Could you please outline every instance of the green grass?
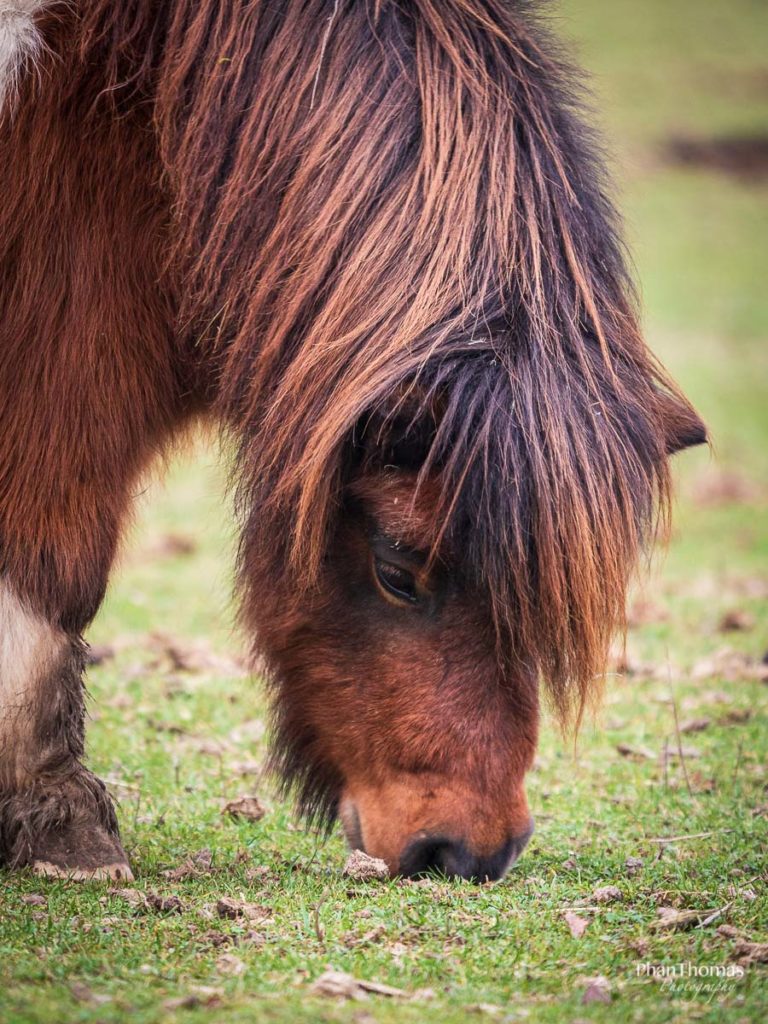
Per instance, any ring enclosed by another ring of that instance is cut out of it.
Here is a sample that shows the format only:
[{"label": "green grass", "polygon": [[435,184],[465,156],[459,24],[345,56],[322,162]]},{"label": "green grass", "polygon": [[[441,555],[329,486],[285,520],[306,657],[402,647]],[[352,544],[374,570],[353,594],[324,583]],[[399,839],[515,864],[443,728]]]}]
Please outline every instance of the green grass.
[{"label": "green grass", "polygon": [[[0,1020],[12,1022],[293,1021],[461,1022],[476,1019],[548,1021],[762,1021],[768,1016],[767,967],[748,967],[744,978],[669,989],[636,973],[636,963],[727,965],[735,942],[716,930],[724,922],[754,941],[768,942],[767,686],[758,680],[729,679],[703,662],[724,645],[759,660],[768,648],[768,308],[764,289],[768,189],[711,173],[669,168],[659,156],[665,135],[768,130],[767,8],[750,0],[572,2],[558,18],[596,75],[595,87],[614,147],[652,344],[696,401],[714,436],[714,453],[692,452],[679,459],[680,498],[672,544],[635,597],[647,610],[628,635],[628,657],[635,674],[609,678],[604,712],[582,730],[576,751],[547,725],[528,791],[538,828],[530,847],[506,881],[486,887],[438,881],[357,884],[343,878],[344,843],[307,832],[257,778],[239,775],[239,764],[264,757],[265,741],[251,724],[266,717],[262,690],[223,664],[188,673],[171,667],[148,637],[155,630],[222,655],[241,649],[229,603],[233,527],[216,452],[202,445],[174,464],[165,489],[150,488],[91,641],[116,645],[117,657],[91,670],[90,762],[119,787],[122,831],[142,890],[180,897],[182,913],[138,912],[102,886],[80,886],[0,873]],[[413,992],[430,987],[433,998],[340,1001],[311,995],[310,985],[329,966]],[[667,933],[653,928],[660,907],[725,908],[720,919],[703,928]],[[269,805],[259,823],[235,822],[219,813],[224,800],[256,789]],[[210,908],[225,894],[263,905],[270,915],[257,923],[222,920]],[[678,759],[663,767],[659,755],[676,744],[674,708],[682,723],[706,716],[709,728],[683,736],[690,792]],[[203,877],[171,882],[162,873],[205,846],[213,852],[213,870]],[[613,1002],[583,1004],[584,978],[607,977]],[[215,1005],[176,1009],[171,1002],[203,985],[216,989]],[[734,609],[752,617],[745,631],[722,634],[720,619]],[[571,937],[563,912],[576,907],[589,924],[582,938]],[[193,552],[174,555],[163,541],[170,534],[194,539]],[[596,905],[592,893],[605,884],[620,888],[620,901]],[[655,839],[699,833],[709,835],[663,845]],[[241,973],[226,973],[225,952],[239,959]],[[655,756],[622,757],[618,744]],[[41,906],[23,902],[30,893],[44,896]],[[641,860],[633,874],[625,867],[628,857]]]}]

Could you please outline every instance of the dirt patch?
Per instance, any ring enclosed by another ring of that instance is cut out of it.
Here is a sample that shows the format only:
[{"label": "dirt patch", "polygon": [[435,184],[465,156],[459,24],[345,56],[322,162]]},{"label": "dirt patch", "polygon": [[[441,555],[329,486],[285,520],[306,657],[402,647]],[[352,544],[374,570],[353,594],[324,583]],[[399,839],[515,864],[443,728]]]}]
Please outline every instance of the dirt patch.
[{"label": "dirt patch", "polygon": [[754,182],[768,179],[768,135],[739,135],[716,137],[688,137],[675,135],[667,139],[663,148],[664,157],[668,163],[678,166],[709,170],[723,173],[743,181]]}]

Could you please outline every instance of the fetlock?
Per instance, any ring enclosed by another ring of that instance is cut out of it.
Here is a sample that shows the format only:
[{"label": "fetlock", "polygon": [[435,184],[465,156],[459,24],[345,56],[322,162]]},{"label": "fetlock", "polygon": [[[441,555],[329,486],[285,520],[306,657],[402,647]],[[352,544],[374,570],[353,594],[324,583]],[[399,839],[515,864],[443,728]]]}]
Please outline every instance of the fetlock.
[{"label": "fetlock", "polygon": [[114,807],[104,784],[88,770],[76,763],[59,769],[56,774],[39,776],[25,788],[0,796],[0,861],[12,868],[28,867],[42,875],[80,879],[108,879],[123,881],[132,879],[127,857],[120,842]]}]

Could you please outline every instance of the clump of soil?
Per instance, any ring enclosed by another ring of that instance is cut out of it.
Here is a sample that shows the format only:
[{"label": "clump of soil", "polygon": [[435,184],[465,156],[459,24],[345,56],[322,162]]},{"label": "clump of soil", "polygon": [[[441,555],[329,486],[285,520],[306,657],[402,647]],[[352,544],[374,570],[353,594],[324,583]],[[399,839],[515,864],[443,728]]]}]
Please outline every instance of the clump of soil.
[{"label": "clump of soil", "polygon": [[386,862],[380,859],[371,857],[359,850],[355,850],[349,856],[343,870],[344,876],[357,880],[387,879],[389,875],[389,870]]},{"label": "clump of soil", "polygon": [[235,818],[240,818],[251,821],[259,821],[266,813],[266,809],[257,796],[249,795],[244,795],[236,799],[227,802],[222,809],[222,814]]}]

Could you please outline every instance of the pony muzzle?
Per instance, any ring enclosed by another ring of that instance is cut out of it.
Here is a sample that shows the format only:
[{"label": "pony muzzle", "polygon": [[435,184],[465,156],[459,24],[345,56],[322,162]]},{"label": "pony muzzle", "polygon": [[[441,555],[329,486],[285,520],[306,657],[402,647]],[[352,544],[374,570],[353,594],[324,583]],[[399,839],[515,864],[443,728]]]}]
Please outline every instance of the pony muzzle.
[{"label": "pony muzzle", "polygon": [[473,800],[464,787],[452,788],[423,783],[417,775],[418,784],[401,783],[376,789],[346,789],[340,804],[339,815],[349,846],[386,861],[392,876],[419,877],[430,874],[466,879],[480,883],[500,879],[521,855],[533,832],[534,826],[524,795],[503,808],[484,808],[475,795]]}]

